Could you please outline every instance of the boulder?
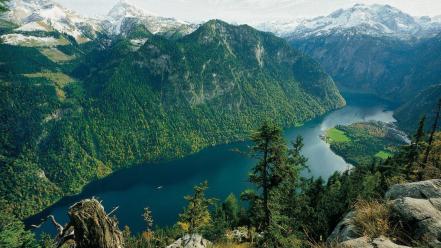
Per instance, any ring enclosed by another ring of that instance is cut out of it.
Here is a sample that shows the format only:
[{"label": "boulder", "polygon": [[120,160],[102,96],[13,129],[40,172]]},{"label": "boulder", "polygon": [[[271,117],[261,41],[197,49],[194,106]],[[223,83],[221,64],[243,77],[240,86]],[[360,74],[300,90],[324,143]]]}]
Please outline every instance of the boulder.
[{"label": "boulder", "polygon": [[329,243],[330,242],[341,242],[350,240],[355,239],[360,237],[359,233],[360,233],[359,229],[354,225],[352,220],[355,215],[355,211],[351,211],[339,222],[331,234],[328,238]]},{"label": "boulder", "polygon": [[211,242],[203,238],[201,235],[197,234],[188,234],[183,237],[177,240],[172,244],[166,247],[169,248],[206,248],[210,246]]},{"label": "boulder", "polygon": [[408,197],[418,199],[441,198],[441,179],[433,179],[435,180],[430,180],[418,182],[411,183],[399,184],[392,186],[385,195],[387,200],[394,200],[399,198]]},{"label": "boulder", "polygon": [[408,246],[404,246],[398,245],[394,243],[389,239],[385,237],[380,237],[375,239],[371,241],[369,240],[365,237],[361,237],[359,238],[350,240],[343,242],[339,244],[339,247],[346,248],[409,248]]},{"label": "boulder", "polygon": [[[412,183],[401,184],[392,186],[385,195],[387,202],[391,209],[391,217],[393,221],[401,226],[403,231],[410,240],[421,242],[428,247],[441,247],[441,179],[430,180]],[[338,243],[343,247],[404,247],[393,243],[390,239],[384,237],[380,237],[370,240],[366,237],[360,237],[357,227],[353,225],[353,218],[356,212],[352,211],[346,215],[340,223],[336,227],[328,239],[328,242]]]}]

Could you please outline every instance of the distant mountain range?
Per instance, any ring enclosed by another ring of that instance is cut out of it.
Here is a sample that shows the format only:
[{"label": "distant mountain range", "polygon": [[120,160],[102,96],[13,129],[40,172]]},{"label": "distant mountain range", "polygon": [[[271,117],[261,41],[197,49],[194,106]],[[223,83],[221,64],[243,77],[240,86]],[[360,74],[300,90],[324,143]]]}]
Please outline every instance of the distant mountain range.
[{"label": "distant mountain range", "polygon": [[365,35],[379,37],[392,37],[402,39],[426,38],[436,36],[441,30],[441,16],[433,17],[414,17],[401,11],[398,9],[388,5],[380,5],[376,4],[372,5],[357,4],[352,7],[347,9],[340,9],[327,16],[323,16],[310,19],[299,19],[292,21],[278,21],[256,24],[255,27],[262,30],[272,32],[284,38],[293,39],[324,36],[341,34],[350,35]]},{"label": "distant mountain range", "polygon": [[65,33],[73,37],[80,42],[84,42],[89,40],[95,38],[97,33],[104,33],[110,35],[115,35],[124,34],[135,25],[142,25],[154,34],[162,34],[166,36],[181,36],[193,32],[199,25],[189,23],[170,18],[161,17],[138,8],[130,4],[123,0],[119,1],[109,12],[107,15],[99,18],[90,18],[84,17],[50,0],[13,0],[10,6],[11,11],[8,12],[5,19],[19,25],[16,31],[48,31],[55,30],[61,33]]}]

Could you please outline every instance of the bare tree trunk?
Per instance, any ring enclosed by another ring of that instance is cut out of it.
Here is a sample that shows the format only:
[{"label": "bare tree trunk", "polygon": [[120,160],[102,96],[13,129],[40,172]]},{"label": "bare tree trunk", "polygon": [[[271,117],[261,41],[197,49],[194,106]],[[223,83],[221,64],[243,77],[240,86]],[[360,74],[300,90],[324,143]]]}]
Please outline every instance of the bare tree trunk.
[{"label": "bare tree trunk", "polygon": [[122,232],[119,230],[117,221],[113,218],[109,217],[104,210],[103,206],[96,199],[87,199],[74,204],[69,210],[70,223],[74,228],[76,248],[88,248],[92,247],[99,248],[123,248],[123,239]]}]

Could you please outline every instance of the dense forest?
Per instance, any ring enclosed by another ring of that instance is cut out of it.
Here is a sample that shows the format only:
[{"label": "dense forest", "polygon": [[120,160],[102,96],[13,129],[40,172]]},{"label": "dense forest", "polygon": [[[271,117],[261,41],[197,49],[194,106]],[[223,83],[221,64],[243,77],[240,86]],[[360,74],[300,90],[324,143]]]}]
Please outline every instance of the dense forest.
[{"label": "dense forest", "polygon": [[[57,46],[27,43],[20,45],[0,44],[0,89],[0,114],[3,120],[0,125],[0,176],[5,179],[0,182],[1,211],[11,212],[20,219],[34,214],[68,194],[78,193],[86,183],[106,176],[119,169],[144,163],[178,158],[211,146],[245,139],[269,112],[275,122],[284,127],[297,125],[346,104],[331,78],[321,70],[318,64],[289,46],[287,42],[270,34],[258,31],[248,26],[234,26],[214,19],[191,34],[180,38],[170,39],[155,35],[139,26],[131,27],[124,36],[110,37],[101,34],[93,41],[79,44],[71,36],[53,31],[14,31],[14,25],[5,21],[0,22],[0,34],[16,32],[37,37],[50,36],[58,40]],[[136,43],[141,38],[145,45]]]},{"label": "dense forest", "polygon": [[384,160],[393,156],[393,154],[397,152],[397,147],[406,143],[405,139],[406,135],[398,130],[393,124],[372,121],[370,122],[355,123],[348,126],[340,125],[334,128],[328,130],[325,136],[325,140],[331,145],[331,149],[337,154],[343,157],[345,160],[354,165],[365,165],[374,162],[375,159],[380,159]]},{"label": "dense forest", "polygon": [[[254,144],[248,153],[259,160],[250,174],[249,179],[255,185],[257,190],[246,190],[240,196],[230,195],[222,202],[205,195],[209,182],[204,182],[194,187],[194,194],[185,197],[189,204],[178,217],[179,221],[173,227],[155,227],[152,214],[147,205],[143,217],[146,223],[145,231],[132,237],[129,226],[124,228],[122,234],[126,247],[165,247],[186,234],[201,235],[216,247],[326,247],[324,242],[344,215],[351,209],[370,213],[370,216],[360,216],[361,231],[366,235],[383,235],[394,238],[395,242],[405,245],[424,246],[424,240],[409,240],[410,230],[401,229],[392,217],[387,215],[387,207],[381,200],[388,188],[397,183],[411,182],[441,177],[441,133],[437,132],[437,125],[427,133],[423,131],[424,121],[420,121],[420,126],[413,138],[411,144],[397,147],[397,153],[392,157],[376,163],[362,164],[342,173],[336,172],[327,182],[320,178],[304,178],[298,174],[305,168],[306,158],[301,155],[303,140],[299,136],[289,147],[283,137],[281,129],[275,124],[266,123],[250,137]],[[10,225],[1,227],[0,236],[6,247],[54,247],[58,239],[45,235],[37,242],[31,233],[23,229],[23,225],[17,220],[8,219]],[[375,221],[378,217],[388,222],[387,226]],[[2,214],[3,219],[12,217]],[[249,203],[244,205],[241,201]]]}]

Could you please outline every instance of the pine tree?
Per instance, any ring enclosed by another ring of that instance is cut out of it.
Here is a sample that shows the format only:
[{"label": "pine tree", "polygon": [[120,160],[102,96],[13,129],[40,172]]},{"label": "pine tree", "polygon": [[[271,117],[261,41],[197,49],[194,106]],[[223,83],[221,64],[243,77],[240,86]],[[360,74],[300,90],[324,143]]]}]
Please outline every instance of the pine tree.
[{"label": "pine tree", "polygon": [[208,182],[206,181],[194,187],[194,194],[192,195],[185,196],[185,199],[189,202],[187,207],[184,210],[179,216],[179,223],[184,231],[188,231],[188,233],[193,234],[199,231],[203,228],[209,225],[211,221],[211,216],[209,210],[210,205],[214,204],[214,199],[207,199],[205,196],[205,192],[208,187]]},{"label": "pine tree", "polygon": [[429,138],[428,145],[426,149],[423,165],[425,165],[428,161],[429,154],[432,147],[432,145],[435,133],[438,127],[438,124],[441,112],[441,98],[440,98],[438,103],[437,110],[435,116],[435,118]]},{"label": "pine tree", "polygon": [[295,234],[297,229],[294,223],[292,213],[294,208],[296,208],[295,200],[296,188],[298,185],[299,173],[301,169],[305,168],[306,159],[300,153],[303,146],[302,138],[298,138],[293,144],[293,148],[289,149],[284,140],[281,129],[275,125],[266,123],[251,137],[254,144],[252,151],[254,156],[258,161],[250,176],[250,181],[255,184],[261,193],[247,191],[242,194],[242,198],[251,201],[251,213],[256,221],[256,227],[265,234],[259,245],[261,247],[295,247],[294,243],[297,241]]},{"label": "pine tree", "polygon": [[414,168],[415,163],[418,161],[420,155],[421,149],[421,144],[424,140],[425,132],[424,134],[425,120],[426,118],[425,115],[420,119],[418,128],[416,133],[415,134],[411,144],[408,151],[408,161],[406,171],[407,176],[409,177],[413,174]]},{"label": "pine tree", "polygon": [[280,177],[275,173],[275,168],[287,157],[282,155],[288,150],[282,136],[282,132],[280,128],[274,125],[266,123],[252,136],[252,141],[254,142],[254,146],[252,149],[255,157],[259,159],[259,161],[253,170],[250,176],[250,181],[258,186],[258,188],[262,190],[262,200],[264,216],[263,218],[262,229],[265,230],[269,227],[271,220],[271,213],[269,203],[269,196],[271,188],[275,187],[280,181]]},{"label": "pine tree", "polygon": [[152,212],[149,207],[148,207],[144,208],[144,210],[143,217],[147,227],[147,231],[151,231],[153,227],[153,221],[154,223],[153,219]]}]

